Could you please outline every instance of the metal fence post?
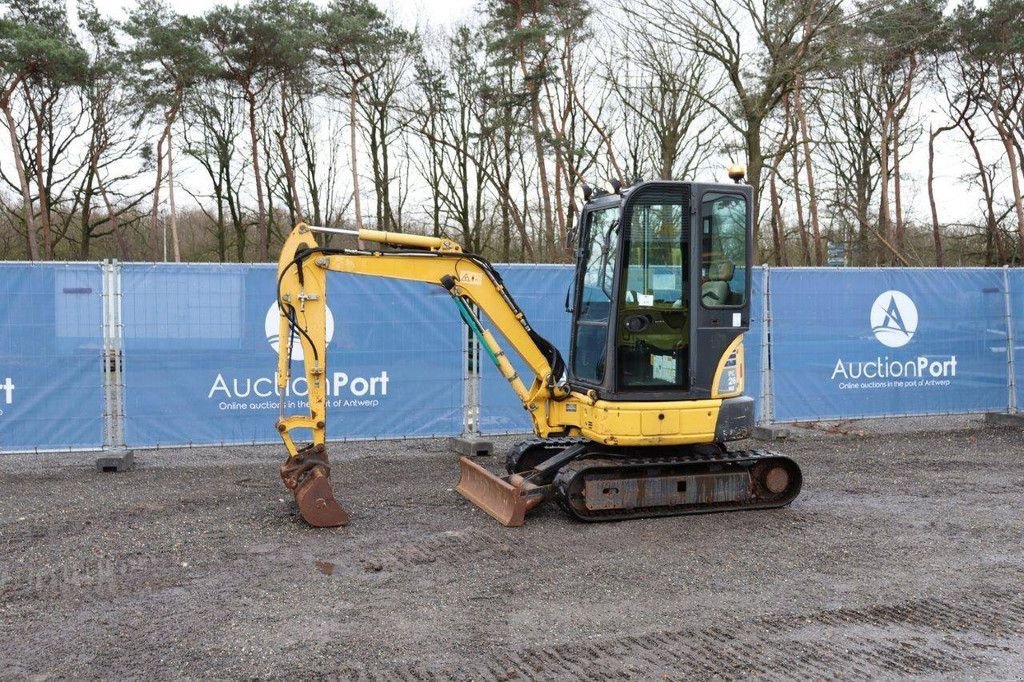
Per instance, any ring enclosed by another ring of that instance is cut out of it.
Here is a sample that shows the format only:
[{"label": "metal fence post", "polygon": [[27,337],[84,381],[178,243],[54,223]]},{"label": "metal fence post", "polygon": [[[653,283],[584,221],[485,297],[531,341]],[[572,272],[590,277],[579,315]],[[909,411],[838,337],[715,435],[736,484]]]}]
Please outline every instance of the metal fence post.
[{"label": "metal fence post", "polygon": [[120,265],[116,259],[103,262],[101,266],[103,275],[102,284],[103,367],[104,407],[104,434],[103,443],[104,457],[96,459],[96,468],[100,471],[127,471],[134,468],[134,453],[126,448],[124,424],[123,339],[123,327],[121,321],[121,272]]},{"label": "metal fence post", "polygon": [[759,423],[763,425],[770,425],[774,420],[773,390],[771,384],[770,351],[771,335],[770,286],[770,267],[766,264],[762,264],[763,279],[762,292],[763,327],[762,332],[760,353],[761,381],[761,413]]},{"label": "metal fence post", "polygon": [[474,364],[473,355],[473,340],[464,327],[460,327],[462,342],[464,385],[463,396],[463,436],[467,436],[472,433],[474,420],[474,389],[472,381],[472,376]]},{"label": "metal fence post", "polygon": [[1015,381],[1015,335],[1012,312],[1010,284],[1008,273],[1009,267],[1004,264],[1003,269],[1004,312],[1007,331],[1007,360],[1008,412],[1014,415],[1017,411]]},{"label": "metal fence post", "polygon": [[105,260],[100,263],[101,275],[101,321],[102,337],[101,364],[103,399],[103,439],[102,450],[109,450],[113,445],[113,398],[112,394],[109,351],[111,344],[110,335],[111,331],[110,314],[110,299],[112,295],[112,286],[110,282],[110,262]]},{"label": "metal fence post", "polygon": [[[493,442],[483,439],[480,434],[481,390],[480,346],[476,336],[466,327],[462,327],[463,341],[464,374],[465,380],[464,389],[463,412],[464,418],[463,433],[459,438],[450,438],[450,444],[453,450],[462,455],[469,456],[489,455],[493,453]],[[473,306],[474,313],[479,314],[479,309]]]}]

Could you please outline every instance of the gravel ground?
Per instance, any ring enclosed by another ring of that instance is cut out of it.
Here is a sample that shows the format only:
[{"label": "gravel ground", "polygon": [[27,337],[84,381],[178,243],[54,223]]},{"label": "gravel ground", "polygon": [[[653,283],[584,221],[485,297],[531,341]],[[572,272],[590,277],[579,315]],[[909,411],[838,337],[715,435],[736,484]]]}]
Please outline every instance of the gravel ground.
[{"label": "gravel ground", "polygon": [[[92,454],[12,455],[0,460],[0,677],[330,677],[374,679],[667,679],[712,677],[730,679],[1024,678],[1023,442],[1017,429],[988,426],[976,419],[940,419],[803,425],[773,448],[794,457],[804,469],[804,493],[787,509],[589,525],[570,522],[553,504],[532,514],[522,529],[504,529],[453,493],[457,463],[444,440],[334,444],[335,488],[354,517],[347,529],[314,531],[300,522],[276,474],[279,447],[239,447],[138,452],[139,468],[130,474],[95,474]],[[515,439],[497,441],[501,452]]]}]

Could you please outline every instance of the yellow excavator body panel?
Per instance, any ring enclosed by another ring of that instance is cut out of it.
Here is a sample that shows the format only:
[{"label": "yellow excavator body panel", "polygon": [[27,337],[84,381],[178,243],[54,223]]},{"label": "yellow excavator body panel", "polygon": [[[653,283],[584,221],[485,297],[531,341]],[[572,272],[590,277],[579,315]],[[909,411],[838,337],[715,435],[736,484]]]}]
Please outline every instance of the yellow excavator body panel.
[{"label": "yellow excavator body panel", "polygon": [[577,435],[605,445],[642,446],[699,444],[713,442],[721,400],[701,400],[654,402],[627,402],[598,400],[589,405],[584,395],[573,393],[568,400],[551,403],[551,415],[547,418],[548,423],[569,426],[568,435]]}]

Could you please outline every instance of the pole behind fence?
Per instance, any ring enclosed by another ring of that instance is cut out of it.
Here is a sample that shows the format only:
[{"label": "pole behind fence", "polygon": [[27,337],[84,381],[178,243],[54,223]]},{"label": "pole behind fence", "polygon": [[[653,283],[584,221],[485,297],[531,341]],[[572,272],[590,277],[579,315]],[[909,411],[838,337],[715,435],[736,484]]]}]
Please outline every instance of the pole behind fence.
[{"label": "pole behind fence", "polygon": [[1009,269],[1007,265],[1003,265],[1004,314],[1007,331],[1007,362],[1008,412],[1014,415],[1017,411],[1015,381],[1015,333],[1012,314],[1010,283],[1008,273]]}]

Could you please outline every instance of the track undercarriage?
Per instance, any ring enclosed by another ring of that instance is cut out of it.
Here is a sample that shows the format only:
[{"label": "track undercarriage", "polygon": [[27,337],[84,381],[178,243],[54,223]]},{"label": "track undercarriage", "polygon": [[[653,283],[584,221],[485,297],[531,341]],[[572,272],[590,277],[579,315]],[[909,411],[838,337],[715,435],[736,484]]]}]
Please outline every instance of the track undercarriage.
[{"label": "track undercarriage", "polygon": [[505,464],[509,475],[499,478],[468,458],[462,458],[458,492],[508,527],[522,525],[527,511],[552,498],[575,519],[589,522],[622,520],[633,518],[772,508],[788,505],[799,493],[803,479],[799,467],[792,459],[768,451],[752,450],[729,452],[720,444],[684,446],[628,447],[605,446],[582,439],[532,439],[519,444],[509,453]]}]

